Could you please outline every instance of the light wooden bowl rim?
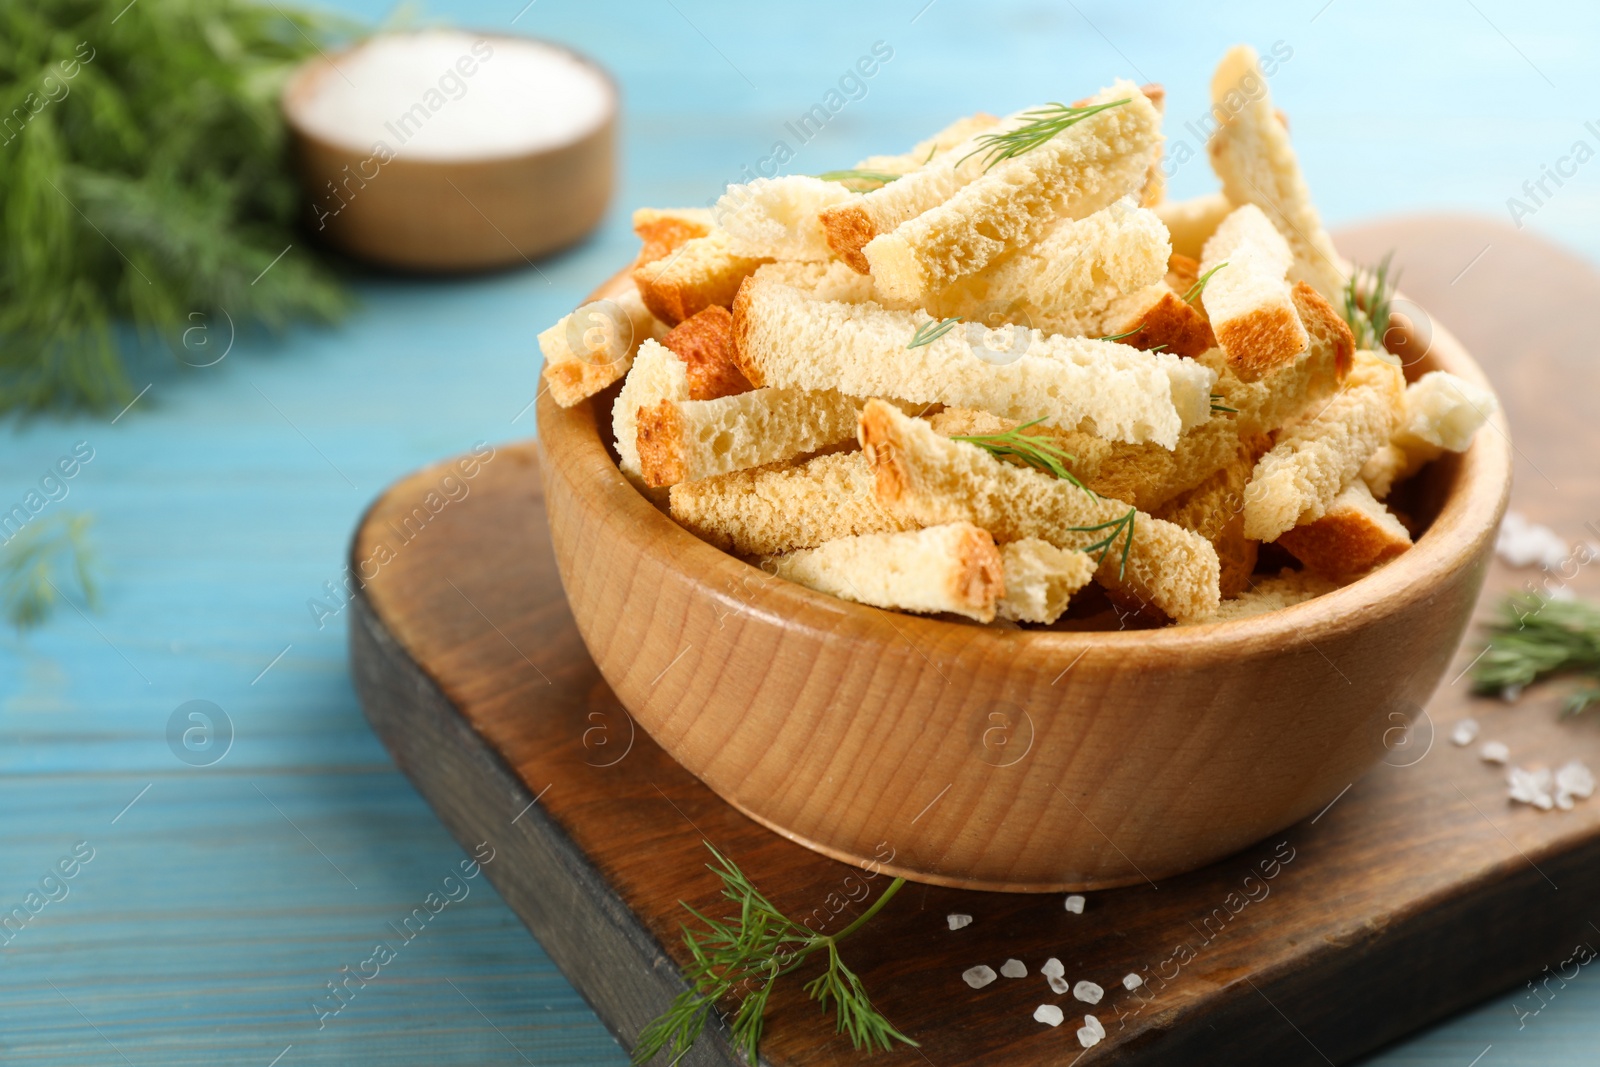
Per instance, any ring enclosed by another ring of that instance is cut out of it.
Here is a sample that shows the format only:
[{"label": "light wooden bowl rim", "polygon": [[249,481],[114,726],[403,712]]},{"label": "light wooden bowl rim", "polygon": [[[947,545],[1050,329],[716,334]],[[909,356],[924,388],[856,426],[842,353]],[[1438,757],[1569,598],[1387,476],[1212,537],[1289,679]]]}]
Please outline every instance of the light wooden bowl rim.
[{"label": "light wooden bowl rim", "polygon": [[[608,105],[601,120],[571,139],[532,150],[453,158],[417,158],[397,155],[386,167],[401,164],[404,168],[449,169],[521,165],[567,153],[599,136],[605,136],[620,114],[622,95],[617,79],[597,60],[564,43],[533,35],[477,30],[463,27],[446,29],[489,41],[534,42],[565,53],[599,75],[607,90]],[[311,143],[327,153],[356,158],[370,157],[373,150],[333,141],[305,127],[299,112],[306,106],[306,99],[320,78],[338,74],[337,62],[378,38],[412,36],[442,28],[436,27],[378,32],[338,50],[308,58],[291,72],[280,95],[280,109],[292,135]]]},{"label": "light wooden bowl rim", "polygon": [[[829,633],[818,624],[830,619],[868,623],[889,616],[895,629],[915,645],[958,637],[972,654],[1014,657],[1025,651],[1016,642],[1027,642],[1027,651],[1069,657],[1093,648],[1155,656],[1181,653],[1190,667],[1306,643],[1366,626],[1377,614],[1389,614],[1431,596],[1435,580],[1472,564],[1498,526],[1510,493],[1512,445],[1502,406],[1498,407],[1465,453],[1440,460],[1457,464],[1449,491],[1432,523],[1410,550],[1372,573],[1331,592],[1294,606],[1242,619],[1128,631],[1011,630],[898,613],[842,600],[790,582],[773,582],[763,606],[776,609],[788,627],[801,627],[819,640]],[[548,462],[580,478],[588,476],[587,504],[598,509],[616,509],[625,522],[606,524],[631,550],[661,558],[666,566],[703,583],[705,595],[728,599],[720,590],[734,588],[756,567],[697,538],[644,498],[618,470],[600,436],[601,422],[594,398],[566,410],[556,405],[546,388],[538,395],[538,434]],[[1428,346],[1415,361],[1421,371],[1441,368],[1492,391],[1486,376],[1456,338],[1430,316]],[[590,293],[585,302],[616,294],[629,277],[626,269]],[[1418,339],[1406,326],[1396,325],[1412,344]],[[609,428],[609,407],[602,422]]]}]

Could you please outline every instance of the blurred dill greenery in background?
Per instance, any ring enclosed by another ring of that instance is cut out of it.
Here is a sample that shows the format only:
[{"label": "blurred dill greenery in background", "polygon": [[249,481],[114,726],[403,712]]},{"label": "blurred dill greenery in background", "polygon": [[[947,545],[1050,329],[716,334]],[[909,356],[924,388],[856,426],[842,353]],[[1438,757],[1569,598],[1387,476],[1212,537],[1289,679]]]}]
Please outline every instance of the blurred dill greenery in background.
[{"label": "blurred dill greenery in background", "polygon": [[[176,345],[192,314],[226,314],[241,327],[280,331],[297,320],[332,322],[351,306],[348,291],[295,233],[300,196],[288,163],[278,93],[297,63],[357,29],[347,22],[278,5],[237,0],[10,0],[0,4],[0,295],[0,412],[116,408],[133,398],[117,326],[130,323],[141,336]],[[293,242],[298,252],[272,262]]]}]

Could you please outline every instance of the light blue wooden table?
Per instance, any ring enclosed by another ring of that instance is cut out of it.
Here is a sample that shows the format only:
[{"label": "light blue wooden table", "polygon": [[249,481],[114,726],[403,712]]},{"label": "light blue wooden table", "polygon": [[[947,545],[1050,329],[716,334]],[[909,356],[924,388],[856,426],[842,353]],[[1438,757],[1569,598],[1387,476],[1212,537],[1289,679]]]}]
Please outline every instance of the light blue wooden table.
[{"label": "light blue wooden table", "polygon": [[[480,0],[430,12],[469,26],[543,34],[585,50],[615,71],[626,93],[622,194],[602,230],[581,247],[527,270],[461,281],[360,280],[363,307],[342,328],[238,345],[218,366],[189,370],[157,357],[139,375],[142,398],[119,418],[50,419],[0,425],[0,503],[7,507],[78,441],[95,451],[54,511],[92,511],[107,582],[100,614],[64,609],[40,632],[0,639],[0,913],[20,905],[74,848],[92,857],[0,951],[0,1062],[11,1064],[623,1064],[622,1052],[482,878],[321,1030],[310,1003],[441,882],[462,855],[365,727],[347,676],[342,616],[319,627],[306,603],[339,575],[346,538],[364,505],[390,481],[435,457],[530,434],[539,331],[633,253],[626,207],[699,203],[755,162],[878,40],[894,55],[789,166],[812,173],[907,144],[959,114],[1081,96],[1118,74],[1167,84],[1174,137],[1204,111],[1210,66],[1234,40],[1293,49],[1273,83],[1320,203],[1332,222],[1445,206],[1507,217],[1507,199],[1568,150],[1600,112],[1600,9],[1571,1],[1532,5],[1490,0],[1404,5],[1363,0],[1141,5],[1040,0],[777,4],[660,0],[626,4],[547,0]],[[1578,980],[1521,1030],[1507,998],[1439,1026],[1376,1058],[1381,1065],[1591,1065],[1600,1054],[1600,979]],[[1600,256],[1600,163],[1591,163],[1540,206],[1530,226],[1593,257]],[[212,701],[232,722],[232,747],[210,767],[187,766],[168,745],[169,720],[190,700]],[[1201,156],[1177,172],[1173,195],[1201,193],[1213,180]],[[370,19],[385,14],[381,0],[352,0],[341,6]]]}]

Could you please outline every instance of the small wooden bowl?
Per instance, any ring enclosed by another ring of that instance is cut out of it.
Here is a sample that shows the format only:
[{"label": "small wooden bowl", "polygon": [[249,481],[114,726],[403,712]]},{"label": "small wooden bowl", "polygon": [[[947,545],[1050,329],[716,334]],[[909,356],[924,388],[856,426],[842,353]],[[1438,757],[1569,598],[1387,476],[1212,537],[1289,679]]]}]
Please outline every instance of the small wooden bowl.
[{"label": "small wooden bowl", "polygon": [[[321,239],[351,256],[389,268],[435,272],[466,272],[521,264],[576,242],[598,225],[613,193],[618,90],[611,76],[590,59],[550,41],[541,43],[566,52],[601,75],[611,93],[607,118],[575,141],[524,153],[457,162],[397,157],[382,161],[381,155],[328,140],[307,128],[300,114],[326,79],[341,77],[335,64],[346,53],[309,60],[289,79],[282,101],[296,167],[308,200],[308,227]],[[484,34],[492,42],[510,42],[530,39]]]},{"label": "small wooden bowl", "polygon": [[[1512,447],[1499,413],[1465,454],[1436,461],[1424,474],[1418,497],[1435,516],[1412,550],[1368,577],[1307,603],[1256,618],[1180,628],[1117,632],[1016,631],[903,615],[848,603],[775,578],[698,540],[650,504],[621,476],[600,435],[610,423],[609,403],[562,409],[544,394],[537,410],[546,501],[558,568],[580,632],[603,675],[637,720],[664,749],[731,804],[782,835],[834,858],[937,884],[994,891],[1036,892],[1106,888],[1159,879],[1226,856],[1319,810],[1381,757],[1438,685],[1472,614],[1509,492]],[[1452,336],[1434,324],[1429,351],[1411,362],[1409,376],[1440,368],[1487,386],[1481,371]]]}]

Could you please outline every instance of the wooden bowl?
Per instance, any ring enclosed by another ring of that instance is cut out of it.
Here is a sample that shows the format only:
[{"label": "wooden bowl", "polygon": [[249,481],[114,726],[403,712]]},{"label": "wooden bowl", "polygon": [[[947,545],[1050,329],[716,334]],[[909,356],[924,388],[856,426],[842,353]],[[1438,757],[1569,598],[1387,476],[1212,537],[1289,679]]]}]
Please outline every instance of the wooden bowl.
[{"label": "wooden bowl", "polygon": [[[572,142],[527,152],[461,161],[393,157],[335,142],[308,129],[302,117],[306,104],[326,80],[341,77],[336,64],[345,53],[310,60],[297,70],[285,88],[282,102],[296,167],[308,200],[308,227],[318,238],[352,256],[383,266],[413,271],[456,272],[492,269],[524,263],[578,241],[599,223],[612,195],[615,171],[615,137],[618,91],[609,74],[588,58],[552,42],[537,42],[567,53],[602,76],[611,94],[605,120]],[[483,34],[490,42],[526,42],[529,38]]]},{"label": "wooden bowl", "polygon": [[[1015,893],[1107,888],[1163,878],[1214,861],[1318,811],[1380,758],[1434,691],[1460,640],[1478,596],[1509,490],[1511,447],[1499,413],[1466,453],[1432,463],[1416,497],[1434,518],[1413,549],[1370,576],[1299,606],[1240,621],[1136,632],[1013,631],[904,615],[848,603],[775,578],[696,539],[647,501],[622,477],[600,435],[610,425],[609,401],[562,409],[543,394],[537,411],[546,499],[557,564],[577,625],[602,674],[634,717],[665,750],[730,803],[781,835],[835,858],[936,884]],[[1486,387],[1483,374],[1454,338],[1434,324],[1428,352],[1411,360],[1408,376],[1442,368]],[[590,299],[616,292],[617,278]]]}]

